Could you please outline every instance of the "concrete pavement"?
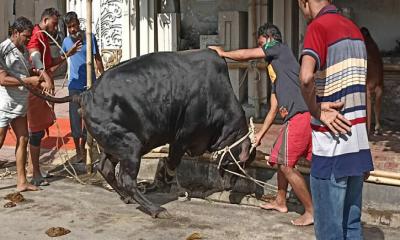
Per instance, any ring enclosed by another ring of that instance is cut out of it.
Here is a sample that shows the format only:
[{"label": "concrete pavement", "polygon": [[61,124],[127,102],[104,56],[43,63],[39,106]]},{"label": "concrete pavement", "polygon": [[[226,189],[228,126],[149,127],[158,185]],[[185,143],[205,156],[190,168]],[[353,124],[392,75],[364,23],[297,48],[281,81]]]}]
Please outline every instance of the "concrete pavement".
[{"label": "concrete pavement", "polygon": [[[72,232],[56,239],[115,240],[124,239],[147,240],[184,240],[190,235],[197,232],[205,239],[225,240],[246,240],[285,239],[308,240],[315,239],[312,226],[304,227],[295,227],[290,224],[290,220],[298,216],[294,211],[284,214],[264,210],[254,207],[217,203],[204,200],[179,201],[173,196],[166,194],[156,194],[150,195],[152,200],[161,204],[173,215],[173,219],[154,219],[138,210],[135,204],[127,205],[120,201],[116,193],[108,191],[96,185],[81,185],[67,178],[55,178],[51,180],[51,186],[43,187],[43,191],[22,193],[27,200],[13,208],[2,208],[6,201],[0,199],[0,220],[1,232],[0,239],[36,240],[51,239],[44,233],[48,228],[61,226],[68,229]],[[400,239],[400,231],[397,229],[374,225],[364,224],[365,240],[389,240]],[[14,179],[0,180],[0,196],[4,196],[12,190],[15,183]]]}]

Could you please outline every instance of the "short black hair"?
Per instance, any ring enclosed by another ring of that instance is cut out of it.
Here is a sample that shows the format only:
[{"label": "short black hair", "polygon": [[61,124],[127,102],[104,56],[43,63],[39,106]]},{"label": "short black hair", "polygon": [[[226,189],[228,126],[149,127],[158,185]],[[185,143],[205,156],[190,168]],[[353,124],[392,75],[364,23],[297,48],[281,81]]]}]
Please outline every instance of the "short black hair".
[{"label": "short black hair", "polygon": [[365,27],[361,27],[360,30],[363,36],[370,36],[370,34],[369,30]]},{"label": "short black hair", "polygon": [[70,24],[73,20],[74,22],[74,20],[79,22],[79,19],[77,14],[75,14],[77,13],[72,11],[67,13],[66,13],[64,17],[64,21],[66,25]]},{"label": "short black hair", "polygon": [[42,20],[47,17],[51,17],[53,16],[60,17],[60,14],[58,10],[54,8],[49,8],[45,9],[42,13],[41,18]]},{"label": "short black hair", "polygon": [[26,30],[31,30],[33,29],[33,25],[31,21],[30,20],[26,18],[21,16],[22,17],[18,17],[10,27],[11,33],[15,30],[16,30],[20,33]]},{"label": "short black hair", "polygon": [[257,32],[257,37],[263,36],[267,38],[270,37],[271,37],[280,42],[282,42],[282,37],[281,33],[279,29],[276,25],[269,23],[265,23],[264,25],[260,26]]}]

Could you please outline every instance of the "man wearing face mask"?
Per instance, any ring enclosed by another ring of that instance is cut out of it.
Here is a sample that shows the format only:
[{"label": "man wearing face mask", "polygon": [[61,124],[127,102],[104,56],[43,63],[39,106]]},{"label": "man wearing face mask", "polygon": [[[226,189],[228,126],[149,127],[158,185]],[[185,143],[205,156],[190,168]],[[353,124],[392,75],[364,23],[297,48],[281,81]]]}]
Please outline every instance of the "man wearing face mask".
[{"label": "man wearing face mask", "polygon": [[304,48],[302,52],[300,76],[302,92],[305,100],[313,117],[311,123],[313,131],[313,158],[310,177],[310,186],[313,198],[315,223],[315,232],[317,240],[358,239],[363,239],[362,234],[361,217],[363,180],[373,168],[373,164],[367,135],[366,122],[366,92],[367,54],[363,37],[358,27],[351,21],[338,13],[338,9],[327,0],[299,0],[299,7],[309,21],[304,40]]},{"label": "man wearing face mask", "polygon": [[[42,176],[39,167],[39,162],[41,141],[45,134],[45,131],[55,122],[55,117],[52,110],[48,104],[42,99],[30,94],[29,97],[28,120],[30,135],[29,143],[30,145],[30,153],[29,160],[33,177],[32,183],[39,186],[48,185],[47,181]],[[56,67],[65,60],[66,60],[64,54],[56,58],[51,57],[50,40],[44,31],[48,32],[51,35],[57,31],[58,19],[60,15],[56,9],[52,8],[49,8],[44,10],[41,16],[41,22],[33,27],[32,36],[27,46],[32,63],[35,68],[48,73],[52,78],[52,68]],[[78,42],[67,54],[67,56],[73,55],[80,46]]]},{"label": "man wearing face mask", "polygon": [[[67,53],[77,42],[82,45],[81,49],[75,54],[68,59],[69,63],[69,75],[68,89],[70,95],[80,94],[87,88],[86,59],[87,44],[85,32],[80,29],[80,23],[77,14],[74,12],[69,12],[63,17],[68,30],[69,36],[64,39],[62,46],[63,50]],[[76,149],[76,160],[84,160],[85,156],[86,156],[84,147],[86,142],[86,131],[84,127],[82,127],[82,119],[78,111],[80,107],[78,103],[70,102],[69,105],[69,111],[71,131]],[[95,60],[96,66],[101,75],[104,71],[102,61],[94,34],[92,34],[92,52]],[[92,70],[92,81],[95,82],[95,77],[94,68]]]},{"label": "man wearing face mask", "polygon": [[276,199],[271,203],[261,205],[261,209],[274,210],[285,213],[289,211],[286,204],[286,198],[288,183],[291,185],[296,195],[304,206],[305,212],[302,216],[292,221],[292,224],[299,226],[309,225],[313,223],[313,215],[312,200],[303,176],[294,167],[301,157],[305,157],[311,161],[311,138],[310,115],[300,91],[300,84],[298,76],[299,70],[299,64],[288,46],[282,43],[281,33],[277,27],[268,23],[258,28],[258,48],[248,49],[242,49],[233,51],[225,52],[222,48],[213,46],[209,48],[217,51],[220,56],[232,59],[238,61],[242,61],[259,58],[264,58],[268,64],[267,71],[272,82],[271,106],[261,129],[256,135],[257,146],[258,145],[273,123],[278,111],[285,122],[271,151],[269,162],[272,165],[278,164],[277,180],[278,178],[278,193]]}]

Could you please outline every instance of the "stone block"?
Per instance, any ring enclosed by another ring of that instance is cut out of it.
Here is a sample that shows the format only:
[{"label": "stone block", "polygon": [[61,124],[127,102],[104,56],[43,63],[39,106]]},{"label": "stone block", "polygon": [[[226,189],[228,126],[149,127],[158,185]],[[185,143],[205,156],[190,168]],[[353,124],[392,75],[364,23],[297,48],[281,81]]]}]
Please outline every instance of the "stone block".
[{"label": "stone block", "polygon": [[[247,48],[247,27],[247,12],[231,11],[223,11],[219,12],[218,19],[218,29],[220,44],[226,50],[233,50],[243,48]],[[236,98],[242,103],[247,101],[247,90],[248,86],[247,81],[247,76],[245,76],[245,69],[230,69],[229,72],[230,79]]]},{"label": "stone block", "polygon": [[218,35],[200,35],[200,49],[205,49],[209,46],[215,45],[219,45],[220,44]]}]

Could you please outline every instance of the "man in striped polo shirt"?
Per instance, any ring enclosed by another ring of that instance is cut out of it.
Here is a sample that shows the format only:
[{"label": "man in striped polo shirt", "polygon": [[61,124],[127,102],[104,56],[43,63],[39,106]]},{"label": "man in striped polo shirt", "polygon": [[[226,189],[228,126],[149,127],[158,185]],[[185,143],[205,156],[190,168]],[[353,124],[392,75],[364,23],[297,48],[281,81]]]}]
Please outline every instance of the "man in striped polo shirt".
[{"label": "man in striped polo shirt", "polygon": [[301,60],[300,79],[302,83],[302,91],[305,100],[313,117],[311,124],[313,131],[313,153],[310,182],[314,208],[314,226],[317,239],[362,239],[361,217],[363,178],[374,168],[368,142],[366,126],[366,86],[367,54],[363,38],[357,26],[352,22],[339,14],[336,7],[327,0],[298,0],[300,8],[310,22],[306,32]]}]

